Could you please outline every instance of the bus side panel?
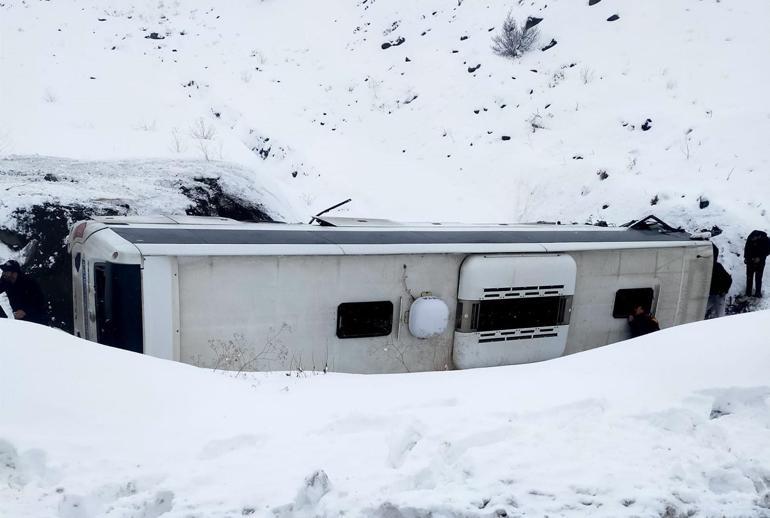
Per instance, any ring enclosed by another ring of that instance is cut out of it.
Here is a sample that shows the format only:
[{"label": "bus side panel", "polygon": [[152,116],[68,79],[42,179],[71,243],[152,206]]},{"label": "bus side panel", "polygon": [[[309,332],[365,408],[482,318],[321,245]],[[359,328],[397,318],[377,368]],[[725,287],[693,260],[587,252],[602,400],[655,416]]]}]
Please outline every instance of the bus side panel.
[{"label": "bus side panel", "polygon": [[[451,359],[459,264],[464,256],[445,254],[432,255],[184,257],[179,258],[181,313],[181,361],[211,368],[238,370],[329,370],[342,372],[375,373],[438,370],[452,367]],[[340,304],[380,302],[380,306],[392,307],[392,323],[389,334],[350,338],[340,337]],[[450,312],[450,319],[444,332],[432,338],[418,339],[410,334],[406,320],[413,297],[420,297],[426,291],[446,302]]]},{"label": "bus side panel", "polygon": [[180,335],[179,322],[178,271],[176,257],[157,257],[152,256],[144,258],[142,276],[142,311],[144,327],[144,353],[153,357],[179,361],[179,339]]},{"label": "bus side panel", "polygon": [[677,315],[676,324],[683,324],[703,320],[708,302],[713,264],[711,243],[706,243],[704,247],[698,248],[689,248],[685,257],[683,276],[683,285]]},{"label": "bus side panel", "polygon": [[652,309],[662,328],[702,319],[705,311],[705,303],[708,296],[708,284],[711,259],[708,243],[706,247],[672,247],[653,249],[596,250],[570,253],[578,264],[577,283],[572,311],[572,319],[566,354],[573,353],[617,342],[630,337],[626,318],[613,316],[615,301],[619,290],[650,288],[654,291]]}]

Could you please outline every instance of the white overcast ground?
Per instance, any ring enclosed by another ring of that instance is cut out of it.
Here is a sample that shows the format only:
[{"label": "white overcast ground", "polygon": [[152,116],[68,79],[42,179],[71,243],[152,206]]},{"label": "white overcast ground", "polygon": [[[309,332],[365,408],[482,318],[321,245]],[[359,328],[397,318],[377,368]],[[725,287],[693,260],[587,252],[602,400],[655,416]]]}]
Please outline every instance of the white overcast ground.
[{"label": "white overcast ground", "polygon": [[[691,231],[718,225],[724,232],[714,239],[734,280],[732,295],[743,291],[742,241],[753,228],[770,229],[766,205],[770,195],[769,2],[704,0],[588,1],[302,0],[165,1],[72,0],[56,2],[0,1],[0,226],[14,226],[13,210],[44,202],[106,206],[128,204],[134,214],[185,212],[180,186],[194,177],[218,177],[228,191],[263,205],[277,220],[300,221],[348,197],[354,200],[333,215],[381,217],[409,221],[546,221],[622,223],[652,213]],[[383,377],[263,374],[243,379],[124,353],[23,324],[0,321],[0,517],[64,517],[355,516],[406,517],[515,516],[770,516],[768,313],[762,312],[692,325],[553,362],[500,369]],[[509,10],[518,19],[541,16],[539,47],[515,62],[493,55],[490,42]],[[0,245],[0,259],[15,254]],[[383,51],[383,42],[405,41]]]}]

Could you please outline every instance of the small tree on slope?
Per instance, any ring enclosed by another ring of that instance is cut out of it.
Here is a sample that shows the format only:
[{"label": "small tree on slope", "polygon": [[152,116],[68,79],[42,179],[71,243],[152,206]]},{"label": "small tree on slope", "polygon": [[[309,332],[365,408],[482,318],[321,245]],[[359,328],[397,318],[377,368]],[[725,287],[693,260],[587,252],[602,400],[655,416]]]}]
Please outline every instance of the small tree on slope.
[{"label": "small tree on slope", "polygon": [[535,27],[527,28],[526,25],[520,26],[510,12],[506,17],[500,34],[494,36],[493,41],[492,50],[497,54],[504,57],[514,58],[518,58],[533,47],[539,35],[539,31]]}]

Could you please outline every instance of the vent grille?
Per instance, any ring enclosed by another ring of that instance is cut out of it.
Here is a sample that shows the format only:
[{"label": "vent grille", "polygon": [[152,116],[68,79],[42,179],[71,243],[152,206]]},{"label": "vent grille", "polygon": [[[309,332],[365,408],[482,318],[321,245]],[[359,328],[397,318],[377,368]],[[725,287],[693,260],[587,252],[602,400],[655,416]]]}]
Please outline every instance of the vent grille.
[{"label": "vent grille", "polygon": [[564,288],[564,285],[543,285],[539,286],[525,286],[507,287],[483,288],[483,299],[517,298],[518,297],[531,297],[559,295]]},{"label": "vent grille", "polygon": [[[529,340],[541,338],[549,338],[559,336],[555,329],[539,329],[537,330],[532,329],[528,330],[507,331],[494,333],[481,333],[478,342],[481,343],[485,343],[522,340]],[[535,334],[536,330],[538,334]]]}]

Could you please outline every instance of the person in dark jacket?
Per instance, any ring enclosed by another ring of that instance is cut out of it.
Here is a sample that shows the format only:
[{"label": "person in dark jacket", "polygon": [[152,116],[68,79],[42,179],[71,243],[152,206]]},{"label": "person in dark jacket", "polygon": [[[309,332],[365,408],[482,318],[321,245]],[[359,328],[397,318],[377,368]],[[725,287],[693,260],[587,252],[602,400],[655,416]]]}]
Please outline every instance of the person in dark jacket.
[{"label": "person in dark jacket", "polygon": [[6,292],[15,319],[28,321],[42,324],[46,324],[46,303],[42,292],[36,281],[23,273],[18,262],[14,260],[9,260],[0,266],[2,273],[0,277],[0,293]]},{"label": "person in dark jacket", "polygon": [[706,314],[704,318],[715,318],[724,316],[725,312],[725,300],[732,283],[732,278],[721,263],[718,262],[719,250],[712,242],[713,252],[713,264],[711,282]]},{"label": "person in dark jacket", "polygon": [[651,333],[660,330],[659,324],[649,311],[641,305],[636,305],[629,316],[628,319],[632,337],[636,337]]},{"label": "person in dark jacket", "polygon": [[744,250],[744,262],[746,265],[746,270],[747,278],[745,296],[752,296],[752,285],[754,285],[754,297],[762,297],[762,278],[767,256],[770,255],[770,239],[765,232],[758,230],[753,230],[747,238]]}]

